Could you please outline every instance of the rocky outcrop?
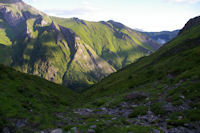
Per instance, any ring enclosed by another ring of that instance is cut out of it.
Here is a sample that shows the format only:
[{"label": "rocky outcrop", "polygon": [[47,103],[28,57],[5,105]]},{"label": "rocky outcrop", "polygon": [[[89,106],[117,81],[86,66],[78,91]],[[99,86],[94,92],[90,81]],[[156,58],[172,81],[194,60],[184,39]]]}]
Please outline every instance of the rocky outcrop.
[{"label": "rocky outcrop", "polygon": [[110,23],[115,27],[120,29],[125,28],[126,28],[126,26],[118,22],[112,21],[114,20],[109,20],[108,22]]},{"label": "rocky outcrop", "polygon": [[60,30],[60,29],[58,25],[54,22],[52,22],[50,26],[50,28],[57,31],[58,33]]},{"label": "rocky outcrop", "polygon": [[[97,81],[114,72],[115,70],[113,67],[95,53],[89,45],[82,43],[78,42],[80,41],[75,40],[75,44],[76,50],[73,56],[73,57],[68,65],[68,68],[66,73],[63,78],[63,84],[68,86],[69,87],[76,86],[77,88],[83,86],[83,83],[89,83],[97,82]],[[84,86],[86,85],[87,86],[86,84]]]},{"label": "rocky outcrop", "polygon": [[4,19],[10,26],[15,27],[22,22],[26,21],[25,20],[23,16],[19,13],[18,12],[15,14],[7,8],[4,6],[0,6],[0,14],[2,15]]},{"label": "rocky outcrop", "polygon": [[181,34],[186,31],[190,29],[194,26],[198,25],[200,22],[200,16],[193,18],[188,21],[185,25],[182,30],[180,30],[179,34]]},{"label": "rocky outcrop", "polygon": [[88,25],[82,20],[78,18],[76,18],[74,17],[73,19],[76,23],[85,25],[86,26]]}]

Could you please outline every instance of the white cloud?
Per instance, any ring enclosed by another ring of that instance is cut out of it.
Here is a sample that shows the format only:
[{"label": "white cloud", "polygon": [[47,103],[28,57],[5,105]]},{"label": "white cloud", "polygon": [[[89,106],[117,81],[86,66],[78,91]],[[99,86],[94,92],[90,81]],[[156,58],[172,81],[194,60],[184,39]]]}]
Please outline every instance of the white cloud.
[{"label": "white cloud", "polygon": [[83,15],[92,11],[88,10],[90,9],[84,8],[78,8],[69,10],[65,9],[48,9],[43,11],[48,14],[55,16],[53,15],[58,16],[62,16],[60,17],[65,16],[69,16],[73,15],[71,16],[76,15],[74,16],[79,15]]},{"label": "white cloud", "polygon": [[[80,5],[69,7],[63,7],[57,8],[59,7],[53,8],[55,7],[42,10],[43,11],[48,14],[54,16],[65,17],[69,18],[67,17],[80,17],[90,15],[93,13],[95,13],[99,11],[100,10],[101,10],[100,8],[93,5],[91,1],[92,0],[80,0],[82,1],[78,4]],[[34,0],[36,1],[38,0]]]},{"label": "white cloud", "polygon": [[191,3],[191,4],[195,3],[200,2],[200,0],[166,0],[172,2],[185,3]]}]

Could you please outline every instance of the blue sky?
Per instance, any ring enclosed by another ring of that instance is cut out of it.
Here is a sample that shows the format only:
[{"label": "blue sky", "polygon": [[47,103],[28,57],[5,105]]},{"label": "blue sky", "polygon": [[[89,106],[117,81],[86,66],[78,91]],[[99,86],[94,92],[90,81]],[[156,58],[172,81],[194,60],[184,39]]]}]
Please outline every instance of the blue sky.
[{"label": "blue sky", "polygon": [[46,13],[49,15],[69,18],[72,17],[77,17],[81,19],[92,21],[101,21],[114,20],[122,23],[132,28],[136,28],[141,29],[147,31],[152,31],[173,30],[182,28],[187,21],[191,18],[200,15],[200,0],[24,0],[25,2]]}]

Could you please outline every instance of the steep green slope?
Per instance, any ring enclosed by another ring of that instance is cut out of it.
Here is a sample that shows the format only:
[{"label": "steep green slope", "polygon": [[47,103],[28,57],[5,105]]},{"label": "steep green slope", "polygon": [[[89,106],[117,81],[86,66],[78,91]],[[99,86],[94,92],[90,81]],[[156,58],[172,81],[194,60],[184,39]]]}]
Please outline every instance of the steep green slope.
[{"label": "steep green slope", "polygon": [[14,70],[3,65],[0,65],[0,107],[0,132],[3,132],[3,128],[5,127],[9,128],[11,132],[17,132],[18,128],[22,128],[19,130],[23,130],[23,127],[26,127],[28,129],[33,129],[52,128],[55,123],[58,119],[55,114],[58,113],[69,107],[72,108],[75,104],[79,102],[76,94],[69,89],[64,87],[45,80],[37,76],[33,76],[28,74],[24,74],[20,72]]},{"label": "steep green slope", "polygon": [[11,66],[20,71],[37,75],[54,82],[66,85],[72,88],[84,87],[94,83],[105,76],[115,71],[115,69],[105,61],[102,59],[86,44],[71,30],[60,26],[55,23],[46,15],[38,11],[22,2],[13,2],[9,3],[5,2],[0,4],[0,15],[1,21],[0,25],[1,37],[0,41],[1,45],[1,54],[0,59],[1,63]]},{"label": "steep green slope", "polygon": [[[150,56],[139,59],[136,63],[130,65],[104,79],[84,93],[82,101],[86,102],[88,107],[95,108],[99,106],[105,110],[113,110],[119,112],[122,110],[128,114],[128,118],[124,118],[128,121],[136,121],[136,124],[156,127],[164,131],[179,132],[198,132],[200,119],[199,115],[200,111],[200,103],[199,105],[200,97],[200,57],[200,23],[197,21],[194,25],[187,29],[182,31],[177,37],[162,47],[156,52]],[[193,21],[200,19],[199,17],[193,19]],[[119,124],[118,127],[123,125],[127,124]],[[187,27],[189,23],[187,23],[185,27]],[[120,118],[119,114],[118,118]]]},{"label": "steep green slope", "polygon": [[156,50],[159,46],[150,39],[135,31],[121,24],[112,21],[108,22],[88,22],[77,19],[64,19],[52,18],[19,0],[9,0],[4,1],[0,1],[0,59],[1,63],[12,67],[23,72],[40,76],[53,82],[65,85],[70,88],[79,90],[95,83],[124,66],[133,62],[139,58],[150,54]]},{"label": "steep green slope", "polygon": [[176,30],[172,31],[168,31],[154,32],[140,32],[146,35],[147,36],[148,36],[158,43],[162,45],[168,42],[174,38],[176,37],[179,32],[179,30]]},{"label": "steep green slope", "polygon": [[66,19],[60,18],[52,17],[53,21],[54,21],[63,26],[71,29],[86,43],[91,46],[92,49],[101,57],[107,61],[117,69],[119,69],[133,62],[139,58],[150,54],[159,48],[160,46],[154,42],[149,38],[136,31],[131,29],[120,23],[111,20],[107,22],[101,21],[103,22],[92,22],[81,20],[77,18]]},{"label": "steep green slope", "polygon": [[[176,80],[184,80],[188,78],[194,78],[194,77],[198,78],[199,70],[198,72],[199,62],[198,54],[199,46],[199,41],[200,33],[199,31],[200,27],[200,23],[190,29],[185,31],[166,45],[162,47],[152,55],[140,59],[135,63],[128,66],[116,73],[112,74],[108,77],[104,79],[93,87],[100,91],[102,86],[105,90],[107,88],[111,88],[115,89],[120,88],[123,90],[125,88],[135,88],[132,85],[138,86],[149,82],[153,82],[157,80],[160,82],[170,80],[167,78],[172,78],[174,82],[179,82]],[[95,91],[95,89],[91,90],[89,91]],[[109,89],[106,91],[113,90]],[[105,91],[105,93],[110,94]],[[98,93],[102,95],[104,94]]]}]

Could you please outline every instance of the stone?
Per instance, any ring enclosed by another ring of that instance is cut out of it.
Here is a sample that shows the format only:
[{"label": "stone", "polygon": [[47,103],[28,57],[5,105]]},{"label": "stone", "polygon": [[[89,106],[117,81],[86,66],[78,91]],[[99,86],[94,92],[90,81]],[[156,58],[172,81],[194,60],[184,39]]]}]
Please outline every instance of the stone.
[{"label": "stone", "polygon": [[71,127],[71,130],[76,131],[79,129],[77,127],[73,127],[72,129]]},{"label": "stone", "polygon": [[125,97],[126,100],[129,101],[127,100],[141,99],[146,98],[149,96],[145,93],[139,92],[133,92],[131,93],[126,96]]},{"label": "stone", "polygon": [[25,126],[27,122],[27,120],[17,120],[16,122],[16,126],[17,128],[21,128]]},{"label": "stone", "polygon": [[165,111],[172,112],[176,110],[176,108],[170,103],[168,103],[164,105],[163,108]]},{"label": "stone", "polygon": [[86,109],[86,111],[91,113],[92,112],[94,111],[90,109]]},{"label": "stone", "polygon": [[127,103],[125,102],[123,102],[119,105],[124,108],[128,107]]},{"label": "stone", "polygon": [[46,130],[43,130],[38,133],[50,133]]},{"label": "stone", "polygon": [[156,129],[153,129],[153,133],[160,133],[160,131]]},{"label": "stone", "polygon": [[54,129],[56,130],[52,130],[51,133],[63,133],[62,129]]},{"label": "stone", "polygon": [[180,98],[185,99],[185,96],[181,95],[183,96],[180,96]]},{"label": "stone", "polygon": [[101,109],[101,110],[106,111],[108,110],[104,107],[102,108]]},{"label": "stone", "polygon": [[88,133],[95,133],[95,130],[93,129],[88,129]]},{"label": "stone", "polygon": [[131,105],[132,108],[134,108],[138,106],[139,105]]},{"label": "stone", "polygon": [[112,119],[112,120],[116,120],[118,118],[115,117],[113,118]]},{"label": "stone", "polygon": [[9,129],[6,127],[3,129],[3,133],[10,133]]},{"label": "stone", "polygon": [[179,116],[178,119],[178,120],[182,120],[183,116]]},{"label": "stone", "polygon": [[97,126],[95,125],[91,125],[90,128],[93,129],[97,128]]}]

